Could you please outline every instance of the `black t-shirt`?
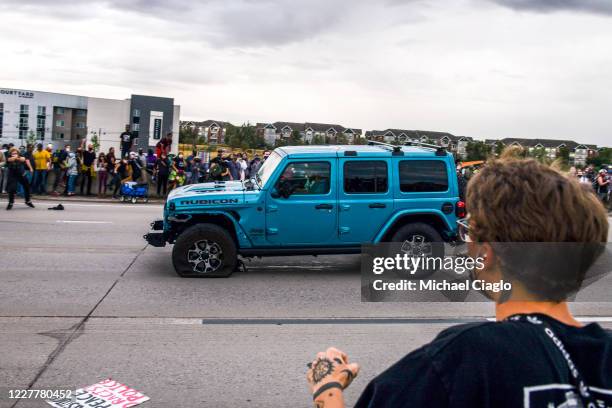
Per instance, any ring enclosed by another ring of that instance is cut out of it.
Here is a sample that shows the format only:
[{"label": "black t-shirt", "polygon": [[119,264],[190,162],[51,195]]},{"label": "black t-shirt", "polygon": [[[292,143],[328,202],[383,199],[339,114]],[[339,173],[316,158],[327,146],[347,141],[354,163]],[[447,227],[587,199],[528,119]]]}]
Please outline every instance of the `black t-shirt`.
[{"label": "black t-shirt", "polygon": [[165,176],[169,174],[169,167],[168,160],[166,159],[159,158],[156,163],[157,171],[158,171],[158,175]]},{"label": "black t-shirt", "polygon": [[95,152],[85,151],[83,153],[83,164],[86,166],[92,166],[94,162],[96,157]]},{"label": "black t-shirt", "polygon": [[[511,322],[507,321],[459,325],[444,330],[432,342],[409,354],[374,379],[366,388],[355,407],[407,407],[524,408],[575,407],[570,402],[575,395],[567,362],[541,326],[524,322]],[[612,407],[612,335],[594,323],[580,328],[566,325],[543,315],[534,315],[547,322],[562,342],[589,388],[594,399],[603,401],[601,407]]]},{"label": "black t-shirt", "polygon": [[128,148],[132,146],[133,136],[131,132],[126,132],[128,131],[124,132],[120,135],[121,142],[124,147],[128,147]]}]

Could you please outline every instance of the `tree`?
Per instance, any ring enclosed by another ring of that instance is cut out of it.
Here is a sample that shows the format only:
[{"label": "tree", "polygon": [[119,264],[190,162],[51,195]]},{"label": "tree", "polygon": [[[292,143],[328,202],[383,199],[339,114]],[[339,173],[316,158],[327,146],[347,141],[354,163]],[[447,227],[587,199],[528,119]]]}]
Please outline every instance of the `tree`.
[{"label": "tree", "polygon": [[29,145],[34,146],[36,143],[36,137],[35,133],[31,130],[27,133],[26,140],[26,145]]},{"label": "tree", "polygon": [[482,141],[469,141],[466,146],[465,151],[466,149],[466,161],[473,161],[486,160],[486,159],[490,152],[490,148]]},{"label": "tree", "polygon": [[314,145],[321,145],[325,144],[325,141],[322,136],[321,136],[317,134],[312,138],[311,144]]},{"label": "tree", "polygon": [[246,122],[242,126],[238,127],[228,124],[226,131],[226,143],[233,148],[239,148],[244,150],[249,149],[261,148],[265,147],[265,143],[263,137],[257,134],[255,127]]},{"label": "tree", "polygon": [[537,148],[535,148],[531,151],[529,155],[537,160],[542,163],[547,163],[547,152],[545,148],[541,147]]},{"label": "tree", "polygon": [[563,146],[558,149],[557,156],[557,158],[561,160],[561,165],[563,166],[567,166],[569,165],[570,153],[569,149],[565,146]]},{"label": "tree", "polygon": [[291,135],[288,142],[289,145],[301,145],[303,144],[302,137],[300,131],[296,130],[294,130],[291,134]]},{"label": "tree", "polygon": [[365,145],[369,142],[368,141],[366,138],[362,137],[360,137],[356,135],[354,138],[353,143],[355,145]]},{"label": "tree", "polygon": [[597,168],[600,168],[604,165],[608,164],[612,164],[612,148],[601,148],[598,153],[597,156],[588,158],[586,162],[587,164],[591,164]]},{"label": "tree", "polygon": [[193,147],[194,151],[198,142],[199,137],[199,133],[195,127],[188,126],[184,126],[179,129],[179,144],[191,144]]},{"label": "tree", "polygon": [[493,150],[496,156],[500,156],[504,149],[504,146],[502,142],[498,141],[494,144]]},{"label": "tree", "polygon": [[349,144],[348,141],[348,139],[344,133],[338,133],[336,136],[336,144],[341,145],[345,145]]}]

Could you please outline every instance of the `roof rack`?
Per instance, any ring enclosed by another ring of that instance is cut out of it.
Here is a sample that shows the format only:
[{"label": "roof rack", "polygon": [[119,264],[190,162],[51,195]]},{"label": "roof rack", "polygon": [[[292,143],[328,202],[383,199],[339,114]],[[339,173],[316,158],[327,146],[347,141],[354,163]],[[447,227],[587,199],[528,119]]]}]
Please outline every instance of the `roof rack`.
[{"label": "roof rack", "polygon": [[401,150],[401,146],[395,145],[388,143],[371,140],[368,140],[368,145],[378,145],[382,147],[390,148],[392,152],[400,152]]},{"label": "roof rack", "polygon": [[[436,145],[434,144],[426,143],[418,141],[414,142],[415,141],[408,141],[403,144],[403,146],[417,146],[435,151],[437,156],[443,156],[447,153],[445,147]],[[394,153],[401,152],[402,145],[395,145],[388,143],[371,140],[368,140],[368,145],[379,145],[383,147],[391,148]]]}]

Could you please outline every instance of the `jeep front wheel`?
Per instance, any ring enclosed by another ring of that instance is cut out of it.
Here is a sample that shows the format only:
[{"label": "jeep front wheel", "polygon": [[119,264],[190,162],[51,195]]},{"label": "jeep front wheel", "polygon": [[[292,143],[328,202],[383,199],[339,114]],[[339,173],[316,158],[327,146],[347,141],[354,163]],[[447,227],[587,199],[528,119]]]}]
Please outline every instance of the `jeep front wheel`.
[{"label": "jeep front wheel", "polygon": [[198,224],[189,228],[179,235],[175,243],[172,254],[173,265],[178,275],[182,277],[227,277],[231,275],[237,263],[237,257],[236,246],[231,236],[225,229],[214,224]]}]

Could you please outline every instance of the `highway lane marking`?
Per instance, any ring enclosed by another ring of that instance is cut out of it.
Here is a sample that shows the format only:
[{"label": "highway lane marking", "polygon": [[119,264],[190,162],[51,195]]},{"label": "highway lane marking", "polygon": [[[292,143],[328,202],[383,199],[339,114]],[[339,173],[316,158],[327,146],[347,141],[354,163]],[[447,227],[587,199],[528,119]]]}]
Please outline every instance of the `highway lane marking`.
[{"label": "highway lane marking", "polygon": [[67,223],[86,224],[113,224],[113,222],[109,221],[98,221],[80,220],[56,220],[56,223]]}]

